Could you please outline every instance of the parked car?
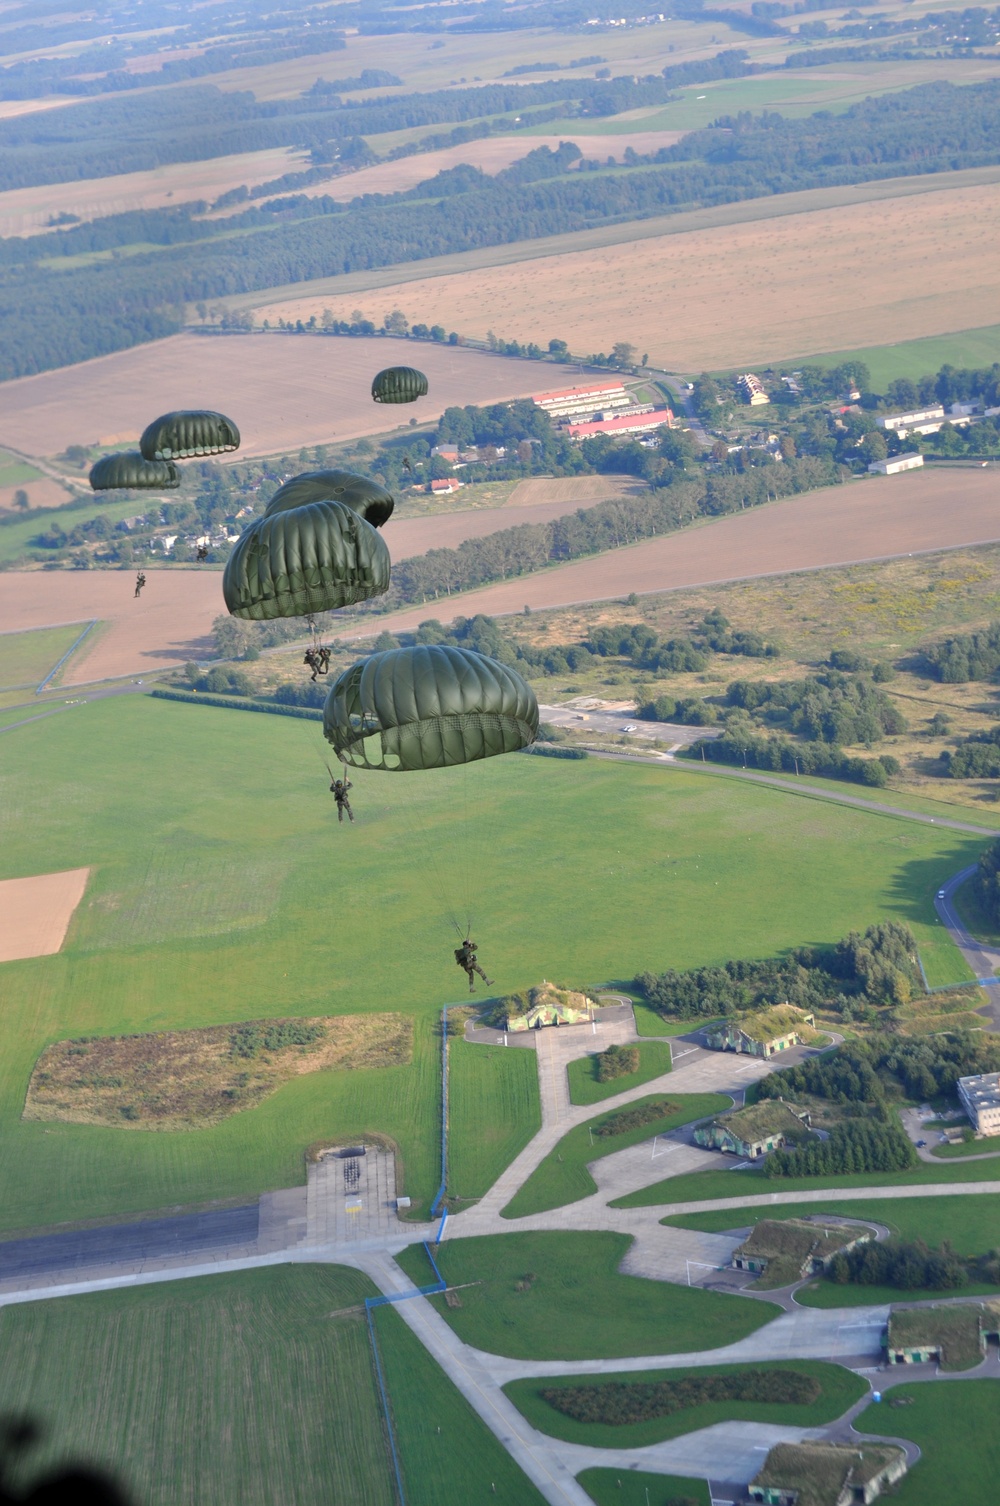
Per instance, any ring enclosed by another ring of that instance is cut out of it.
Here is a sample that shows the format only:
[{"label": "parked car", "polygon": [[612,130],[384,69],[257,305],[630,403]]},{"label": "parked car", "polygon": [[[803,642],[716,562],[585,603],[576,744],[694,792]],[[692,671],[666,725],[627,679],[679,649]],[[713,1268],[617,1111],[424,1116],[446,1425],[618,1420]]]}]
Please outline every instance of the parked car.
[{"label": "parked car", "polygon": [[637,731],[637,727],[633,724],[627,724],[620,729],[624,733],[632,733]]},{"label": "parked car", "polygon": [[937,895],[937,899],[941,900],[945,898],[945,892],[943,889],[938,891]]}]

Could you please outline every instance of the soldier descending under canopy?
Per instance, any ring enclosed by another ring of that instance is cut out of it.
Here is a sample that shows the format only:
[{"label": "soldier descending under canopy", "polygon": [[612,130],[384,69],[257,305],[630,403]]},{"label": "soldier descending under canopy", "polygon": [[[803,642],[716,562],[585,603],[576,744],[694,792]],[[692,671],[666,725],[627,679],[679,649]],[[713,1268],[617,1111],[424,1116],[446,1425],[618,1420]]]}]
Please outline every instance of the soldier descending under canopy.
[{"label": "soldier descending under canopy", "polygon": [[456,964],[468,973],[470,992],[475,992],[475,981],[474,974],[478,973],[487,985],[491,987],[493,980],[489,979],[478,962],[476,954],[477,945],[473,940],[466,938],[458,949],[454,952]]}]

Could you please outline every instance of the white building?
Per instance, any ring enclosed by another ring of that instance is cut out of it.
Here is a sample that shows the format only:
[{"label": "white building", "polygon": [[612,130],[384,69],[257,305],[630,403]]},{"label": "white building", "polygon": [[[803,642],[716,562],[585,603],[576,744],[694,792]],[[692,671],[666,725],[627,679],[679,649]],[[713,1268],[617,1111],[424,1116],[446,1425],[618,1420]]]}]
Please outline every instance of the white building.
[{"label": "white building", "polygon": [[924,463],[924,455],[917,453],[907,453],[872,462],[868,466],[868,472],[889,475],[922,467]]},{"label": "white building", "polygon": [[958,1092],[960,1100],[978,1134],[989,1135],[1000,1135],[1000,1073],[992,1073],[961,1077],[958,1082]]},{"label": "white building", "polygon": [[579,416],[591,418],[595,412],[623,407],[630,404],[630,397],[620,379],[608,379],[600,383],[582,387],[552,391],[534,395],[532,401],[556,420]]},{"label": "white building", "polygon": [[944,421],[944,409],[942,404],[935,404],[923,409],[905,413],[889,414],[881,416],[878,421],[882,428],[888,431],[899,432],[905,432],[918,425],[936,420]]}]

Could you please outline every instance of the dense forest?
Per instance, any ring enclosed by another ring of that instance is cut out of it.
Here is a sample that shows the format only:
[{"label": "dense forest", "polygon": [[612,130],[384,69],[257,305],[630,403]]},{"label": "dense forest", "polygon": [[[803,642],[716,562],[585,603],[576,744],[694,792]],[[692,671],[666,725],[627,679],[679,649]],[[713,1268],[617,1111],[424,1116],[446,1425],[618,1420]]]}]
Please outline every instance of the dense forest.
[{"label": "dense forest", "polygon": [[902,1097],[919,1102],[939,1094],[953,1095],[960,1076],[1000,1071],[1000,1042],[982,1033],[957,1032],[953,1034],[916,1038],[871,1037],[847,1043],[797,1066],[775,1072],[757,1084],[758,1097],[779,1097],[806,1093],[843,1105],[895,1101]]},{"label": "dense forest", "polygon": [[[789,120],[773,114],[733,117],[657,153],[655,161],[594,174],[576,167],[532,182],[487,179],[471,168],[439,175],[404,195],[364,197],[349,204],[322,197],[278,200],[214,222],[210,238],[199,224],[194,242],[176,242],[184,216],[151,215],[147,229],[137,219],[127,227],[144,245],[151,234],[158,249],[58,270],[60,242],[51,237],[42,262],[37,247],[5,248],[6,266],[0,279],[0,378],[16,376],[119,349],[181,327],[183,304],[282,284],[669,213],[685,208],[893,175],[942,171],[1000,160],[1000,81],[959,88],[942,82],[863,102],[844,113]],[[87,105],[0,122],[0,187],[155,166],[182,151],[194,158],[293,143],[327,151],[331,140],[443,117],[453,120],[487,109],[523,110],[518,91],[533,91],[541,104],[554,83],[444,91],[371,105],[325,107],[321,97],[259,105],[251,97],[202,87],[165,95]],[[660,97],[667,83],[661,79],[588,81],[588,114],[610,114]],[[90,244],[103,233],[94,227],[85,233]],[[184,127],[176,127],[178,104],[184,107]],[[77,127],[67,143],[71,113]]]},{"label": "dense forest", "polygon": [[888,1118],[884,1123],[875,1118],[851,1120],[834,1125],[826,1139],[810,1141],[791,1149],[773,1151],[765,1159],[763,1169],[767,1178],[827,1176],[877,1172],[890,1173],[910,1169],[919,1164],[915,1148],[899,1124]]}]

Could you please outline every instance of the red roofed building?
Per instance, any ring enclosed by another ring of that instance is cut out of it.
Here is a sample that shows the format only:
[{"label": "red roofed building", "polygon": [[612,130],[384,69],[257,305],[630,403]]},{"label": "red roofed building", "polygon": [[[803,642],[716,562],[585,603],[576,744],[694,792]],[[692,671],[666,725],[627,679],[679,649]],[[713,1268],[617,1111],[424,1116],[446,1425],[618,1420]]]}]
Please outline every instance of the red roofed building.
[{"label": "red roofed building", "polygon": [[566,432],[571,439],[580,440],[599,434],[625,435],[651,432],[663,426],[670,426],[674,420],[672,410],[664,408],[633,414],[625,414],[607,419],[581,423],[570,424]]},{"label": "red roofed building", "polygon": [[555,419],[595,412],[599,410],[627,405],[631,401],[620,379],[608,379],[596,384],[533,395],[532,401]]},{"label": "red roofed building", "polygon": [[456,491],[464,484],[456,478],[452,477],[431,480],[430,487],[431,492],[435,494],[441,494],[450,493]]}]

